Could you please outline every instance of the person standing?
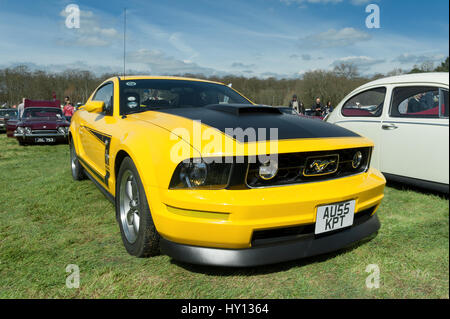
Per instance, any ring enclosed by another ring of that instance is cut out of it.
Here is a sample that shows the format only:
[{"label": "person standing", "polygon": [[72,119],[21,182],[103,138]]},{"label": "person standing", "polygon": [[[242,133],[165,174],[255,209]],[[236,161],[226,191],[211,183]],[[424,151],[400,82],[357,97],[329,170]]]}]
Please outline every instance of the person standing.
[{"label": "person standing", "polygon": [[302,103],[298,100],[297,95],[294,94],[291,101],[290,100],[289,107],[290,107],[297,111],[300,114],[304,114],[304,107],[303,103]]},{"label": "person standing", "polygon": [[63,113],[67,120],[68,121],[70,122],[74,112],[74,108],[70,102],[69,103],[65,105],[63,109]]},{"label": "person standing", "polygon": [[24,110],[25,98],[23,98],[21,103],[19,104],[17,110],[18,108],[18,112],[19,118],[21,118],[23,114]]},{"label": "person standing", "polygon": [[316,98],[316,100],[314,104],[312,105],[311,109],[314,113],[314,116],[318,116],[322,117],[323,116],[324,108],[322,104],[321,105],[321,100],[320,98]]}]

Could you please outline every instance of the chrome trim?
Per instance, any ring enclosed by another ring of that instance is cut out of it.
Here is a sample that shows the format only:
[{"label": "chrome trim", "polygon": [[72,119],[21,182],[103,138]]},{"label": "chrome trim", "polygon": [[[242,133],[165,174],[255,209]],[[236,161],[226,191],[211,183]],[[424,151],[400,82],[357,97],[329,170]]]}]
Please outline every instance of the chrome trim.
[{"label": "chrome trim", "polygon": [[67,135],[68,134],[56,133],[38,134],[33,134],[35,133],[29,134],[22,134],[14,133],[14,137],[66,137]]},{"label": "chrome trim", "polygon": [[[423,125],[440,126],[448,127],[449,125],[449,124],[431,123],[417,122],[413,122],[395,121],[383,121],[383,123],[401,124],[410,124]],[[429,119],[436,120],[444,120],[449,118],[431,118]],[[412,118],[410,117],[409,117],[410,119]]]}]

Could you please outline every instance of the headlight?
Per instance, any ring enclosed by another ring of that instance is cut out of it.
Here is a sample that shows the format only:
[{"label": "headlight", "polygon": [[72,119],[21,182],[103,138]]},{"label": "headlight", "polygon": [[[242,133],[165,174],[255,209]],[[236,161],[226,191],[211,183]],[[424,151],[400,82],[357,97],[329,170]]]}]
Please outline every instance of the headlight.
[{"label": "headlight", "polygon": [[188,162],[181,162],[175,170],[171,180],[169,188],[173,189],[192,188],[218,189],[225,188],[228,184],[232,164],[228,163],[206,163],[197,159],[195,160],[192,159]]},{"label": "headlight", "polygon": [[25,134],[31,134],[32,132],[31,128],[29,127],[25,127],[24,130]]},{"label": "headlight", "polygon": [[269,159],[265,162],[261,164],[259,168],[259,176],[264,180],[269,180],[275,177],[278,171],[278,161],[274,159]]},{"label": "headlight", "polygon": [[352,161],[352,167],[355,169],[359,168],[363,160],[363,155],[361,151],[357,151],[354,155]]},{"label": "headlight", "polygon": [[22,127],[17,127],[16,132],[19,134],[23,134],[24,132],[24,128]]},{"label": "headlight", "polygon": [[64,127],[60,127],[57,129],[60,134],[65,134],[66,132],[66,131]]}]

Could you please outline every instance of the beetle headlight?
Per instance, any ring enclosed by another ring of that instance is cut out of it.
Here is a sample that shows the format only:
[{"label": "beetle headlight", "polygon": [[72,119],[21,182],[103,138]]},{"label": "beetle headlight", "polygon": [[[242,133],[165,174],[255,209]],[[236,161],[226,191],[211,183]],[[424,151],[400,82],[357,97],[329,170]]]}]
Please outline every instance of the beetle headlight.
[{"label": "beetle headlight", "polygon": [[190,161],[184,161],[179,164],[175,170],[171,180],[169,188],[173,189],[190,188],[195,188],[218,189],[225,188],[228,184],[232,164],[228,163],[206,163],[197,159],[195,160],[191,159]]}]

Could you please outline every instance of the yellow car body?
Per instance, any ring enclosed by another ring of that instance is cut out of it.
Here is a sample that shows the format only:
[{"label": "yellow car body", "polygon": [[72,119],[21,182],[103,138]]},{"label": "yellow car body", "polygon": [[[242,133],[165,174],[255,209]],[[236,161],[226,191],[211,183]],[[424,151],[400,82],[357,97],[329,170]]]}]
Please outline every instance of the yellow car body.
[{"label": "yellow car body", "polygon": [[[171,188],[171,181],[180,161],[195,158],[244,158],[267,154],[273,141],[265,140],[240,141],[211,125],[195,122],[194,118],[158,109],[121,115],[122,88],[142,80],[179,81],[219,85],[231,90],[223,84],[193,79],[166,77],[127,76],[108,79],[99,88],[108,84],[112,91],[112,107],[105,115],[104,104],[95,99],[98,89],[94,92],[85,105],[75,112],[70,125],[70,142],[83,169],[108,198],[117,204],[118,174],[122,160],[128,156],[135,165],[144,190],[150,214],[158,234],[162,251],[176,259],[192,263],[227,266],[253,266],[280,262],[333,251],[353,243],[376,232],[380,226],[376,211],[383,197],[385,179],[380,172],[369,167],[370,155],[365,170],[348,176],[330,178],[313,176],[307,182],[257,187],[248,186],[249,163],[242,179],[245,183],[236,183],[237,187],[212,188]],[[369,140],[348,131],[344,135],[276,139],[276,154],[283,154],[337,152],[359,148],[372,149],[374,144]],[[322,205],[344,202],[354,200],[354,226],[319,236],[313,231],[318,209]],[[335,130],[330,125],[314,119],[291,118],[287,121],[306,121],[308,127]],[[222,148],[209,147],[213,140],[220,140]],[[200,145],[191,137],[196,135],[204,138]],[[215,110],[213,116],[220,117],[223,113]],[[245,115],[231,115],[245,120]],[[255,233],[260,240],[260,244],[256,245]],[[252,116],[258,124],[258,113]],[[360,223],[355,222],[365,213]],[[246,107],[259,107],[252,103]],[[135,99],[133,94],[127,101]]]}]

